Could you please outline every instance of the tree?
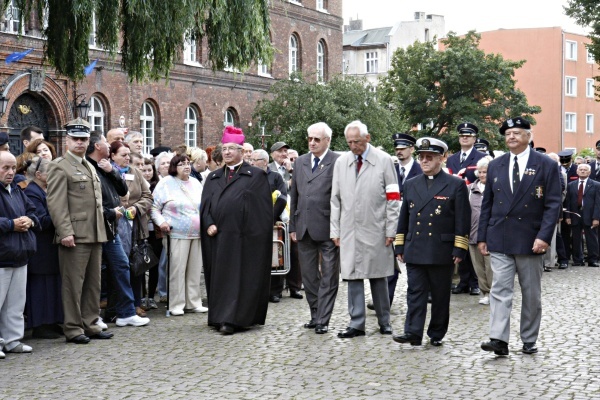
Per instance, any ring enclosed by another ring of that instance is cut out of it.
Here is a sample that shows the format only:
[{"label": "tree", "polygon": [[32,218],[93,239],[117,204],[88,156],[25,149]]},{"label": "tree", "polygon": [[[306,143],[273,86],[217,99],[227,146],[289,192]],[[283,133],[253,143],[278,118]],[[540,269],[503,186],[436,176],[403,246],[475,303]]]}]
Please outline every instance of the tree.
[{"label": "tree", "polygon": [[[574,19],[578,25],[592,29],[588,36],[591,41],[591,43],[587,45],[588,50],[593,56],[595,60],[600,60],[600,3],[596,0],[568,0],[568,6],[564,7],[566,15]],[[600,102],[600,85],[596,85],[596,100]],[[594,79],[600,84],[600,76],[595,76]]]},{"label": "tree", "polygon": [[[175,59],[183,48],[185,40],[192,38],[200,40],[206,35],[209,49],[208,57],[214,70],[230,66],[241,71],[246,70],[252,60],[271,61],[273,52],[269,36],[270,19],[267,0],[16,0],[16,7],[23,13],[23,20],[28,21],[32,11],[35,7],[39,25],[44,27],[44,19],[47,14],[47,26],[43,32],[45,39],[44,56],[58,73],[77,81],[83,78],[83,68],[89,64],[88,51],[88,41],[92,28],[92,17],[96,18],[96,39],[98,46],[108,51],[114,58],[119,50],[123,68],[132,80],[157,79],[167,77]],[[3,15],[10,0],[0,0],[0,15]]]},{"label": "tree", "polygon": [[479,127],[481,136],[489,140],[492,148],[496,149],[505,146],[498,132],[499,123],[508,117],[522,115],[534,122],[532,115],[541,112],[541,108],[537,106],[530,106],[524,93],[515,87],[514,71],[523,65],[525,61],[510,61],[497,54],[488,54],[478,48],[480,36],[472,31],[461,37],[457,36],[452,32],[441,42],[445,50],[437,51],[434,47],[435,42],[417,43],[405,49],[400,48],[394,53],[387,77],[382,79],[379,91],[382,101],[390,104],[400,117],[411,125],[421,124],[423,128],[416,136],[443,135],[450,148],[454,150],[458,149],[456,125],[465,121],[474,123]]},{"label": "tree", "polygon": [[[364,80],[348,77],[337,76],[326,84],[306,82],[299,74],[288,80],[283,80],[276,83],[271,87],[265,100],[260,101],[255,109],[253,117],[266,126],[266,133],[272,134],[268,144],[283,140],[293,148],[303,153],[308,151],[308,145],[306,141],[308,127],[317,122],[326,122],[333,130],[331,146],[332,150],[347,151],[348,147],[343,134],[345,126],[350,122],[358,119],[367,125],[373,146],[381,145],[391,150],[392,146],[391,135],[400,128],[394,121],[391,111],[377,102],[375,94],[369,88]],[[250,135],[250,142],[260,147],[261,140],[257,131]]]}]

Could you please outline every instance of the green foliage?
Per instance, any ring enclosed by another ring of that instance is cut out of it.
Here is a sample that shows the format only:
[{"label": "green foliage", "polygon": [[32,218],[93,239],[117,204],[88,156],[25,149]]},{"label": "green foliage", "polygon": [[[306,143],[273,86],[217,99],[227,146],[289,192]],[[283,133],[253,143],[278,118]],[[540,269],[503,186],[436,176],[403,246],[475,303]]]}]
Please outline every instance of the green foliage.
[{"label": "green foliage", "polygon": [[[300,75],[295,75],[289,80],[282,80],[272,86],[266,99],[260,102],[255,109],[253,118],[260,121],[259,124],[265,124],[265,134],[273,135],[267,140],[267,150],[275,141],[284,141],[302,154],[308,152],[308,145],[306,141],[308,127],[317,122],[326,122],[333,130],[331,146],[331,150],[348,151],[343,132],[346,125],[352,121],[359,119],[368,126],[372,145],[383,145],[388,151],[392,150],[391,134],[407,129],[396,122],[390,110],[379,103],[374,93],[369,90],[364,80],[348,77],[337,76],[326,84],[306,82]],[[256,147],[261,147],[260,127],[256,126],[248,136],[248,141]]]},{"label": "green foliage", "polygon": [[[596,0],[569,0],[564,8],[566,15],[574,19],[578,25],[585,27],[590,28],[590,32],[588,36],[591,42],[587,47],[589,51],[593,56],[595,60],[600,60],[600,3]],[[594,76],[597,83],[596,87],[596,101],[600,101],[600,76]]]},{"label": "green foliage", "polygon": [[593,158],[591,159],[595,159],[596,158],[596,154],[594,150],[595,149],[589,148],[583,148],[585,149],[581,149],[575,156],[587,157],[589,156]]},{"label": "green foliage", "polygon": [[450,31],[447,39],[442,40],[445,51],[437,51],[434,46],[435,42],[416,43],[406,49],[399,48],[394,54],[388,76],[382,79],[379,90],[382,101],[391,105],[400,118],[413,126],[421,123],[423,129],[417,133],[417,137],[428,136],[439,136],[448,143],[450,150],[459,149],[456,127],[460,122],[470,122],[479,126],[480,136],[489,140],[493,149],[504,148],[504,142],[498,131],[499,124],[506,118],[522,115],[535,122],[532,115],[541,112],[540,106],[529,106],[524,93],[515,87],[514,70],[522,66],[525,62],[504,60],[501,55],[489,54],[478,48],[480,36],[472,31],[461,38]]},{"label": "green foliage", "polygon": [[[48,10],[48,25],[44,32],[45,39],[45,57],[58,73],[77,81],[83,78],[83,68],[89,64],[88,51],[88,39],[92,29],[92,17],[95,13],[97,24],[97,45],[107,50],[114,57],[120,52],[123,70],[128,73],[130,80],[142,81],[148,78],[155,80],[168,77],[169,72],[184,46],[185,39],[192,38],[199,40],[206,36],[209,47],[208,58],[213,69],[217,70],[229,66],[240,71],[246,70],[252,61],[271,62],[273,53],[269,35],[270,22],[269,11],[269,0],[41,0],[34,1],[18,0],[16,4],[27,20],[34,6],[39,10]],[[0,2],[0,15],[6,8],[8,0]],[[38,12],[41,27],[44,13]]]}]

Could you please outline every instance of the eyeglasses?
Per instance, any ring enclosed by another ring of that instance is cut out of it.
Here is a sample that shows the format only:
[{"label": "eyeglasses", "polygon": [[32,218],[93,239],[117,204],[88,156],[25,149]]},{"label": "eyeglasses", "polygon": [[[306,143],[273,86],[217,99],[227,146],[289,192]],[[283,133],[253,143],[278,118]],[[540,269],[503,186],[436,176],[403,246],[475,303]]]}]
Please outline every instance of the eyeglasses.
[{"label": "eyeglasses", "polygon": [[231,151],[231,152],[240,150],[242,148],[238,147],[222,147],[222,152],[227,152]]},{"label": "eyeglasses", "polygon": [[317,137],[309,137],[311,136],[307,137],[307,141],[310,143],[312,141],[314,141],[316,143],[320,143],[322,139]]},{"label": "eyeglasses", "polygon": [[67,136],[67,137],[74,141],[79,141],[84,142],[89,140],[89,138],[85,137],[75,137],[68,135]]},{"label": "eyeglasses", "polygon": [[192,164],[189,162],[180,162],[182,163],[178,163],[177,166],[178,167],[186,166],[190,166]]}]

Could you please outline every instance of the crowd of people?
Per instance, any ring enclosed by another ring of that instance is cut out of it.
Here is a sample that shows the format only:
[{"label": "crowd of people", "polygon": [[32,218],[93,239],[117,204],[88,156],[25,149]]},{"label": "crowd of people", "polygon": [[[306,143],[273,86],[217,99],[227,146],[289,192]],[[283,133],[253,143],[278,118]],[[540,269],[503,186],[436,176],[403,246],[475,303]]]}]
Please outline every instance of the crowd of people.
[{"label": "crowd of people", "polygon": [[[142,134],[113,128],[105,134],[92,130],[81,118],[66,124],[66,151],[61,158],[37,127],[27,127],[20,133],[25,152],[15,158],[9,151],[7,134],[0,134],[0,350],[11,353],[30,353],[33,348],[21,342],[25,329],[32,329],[33,338],[54,339],[64,336],[69,343],[86,344],[92,340],[113,338],[108,325],[140,327],[151,323],[146,312],[164,302],[170,316],[207,312],[207,323],[226,336],[265,323],[269,303],[280,303],[286,285],[291,299],[306,299],[310,318],[303,326],[319,334],[327,334],[341,279],[347,283],[349,324],[336,335],[344,340],[366,335],[366,307],[375,310],[380,334],[391,335],[395,342],[421,346],[425,332],[433,346],[441,346],[449,327],[451,294],[467,293],[479,297],[479,304],[490,306],[490,340],[481,344],[483,350],[507,356],[515,274],[519,279],[522,295],[520,330],[523,354],[535,353],[541,318],[541,276],[556,265],[561,269],[579,265],[600,266],[597,228],[600,223],[600,141],[596,144],[598,161],[573,163],[571,152],[545,155],[545,149],[533,148],[530,122],[521,117],[506,119],[499,130],[509,151],[496,157],[474,123],[462,122],[457,129],[461,150],[446,158],[449,146],[437,137],[414,138],[409,132],[393,134],[394,156],[372,145],[367,126],[358,120],[347,124],[344,134],[349,151],[330,150],[332,129],[321,121],[307,128],[308,153],[300,155],[283,142],[273,143],[270,154],[247,143],[241,129],[226,126],[219,144],[205,149],[184,146],[156,148],[144,155]],[[403,332],[394,334],[389,315],[401,264],[407,269],[406,317]],[[274,266],[273,225],[289,225],[289,271],[284,278],[270,274]],[[158,261],[144,274],[134,273],[130,260],[133,249],[147,240]],[[203,272],[208,300],[204,305],[200,288]],[[371,300],[365,301],[364,279],[370,280]],[[425,331],[427,304],[431,302],[431,319]],[[460,277],[459,284],[451,285],[456,267]]]}]

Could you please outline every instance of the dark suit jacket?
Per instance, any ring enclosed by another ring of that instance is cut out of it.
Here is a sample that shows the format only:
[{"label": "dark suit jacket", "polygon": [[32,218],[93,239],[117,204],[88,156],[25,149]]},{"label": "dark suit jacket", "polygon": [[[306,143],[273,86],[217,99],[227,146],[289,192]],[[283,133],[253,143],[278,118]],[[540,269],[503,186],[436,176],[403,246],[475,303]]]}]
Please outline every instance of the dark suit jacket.
[{"label": "dark suit jacket", "polygon": [[468,239],[471,221],[471,210],[468,198],[468,190],[463,180],[441,171],[433,181],[433,186],[428,190],[426,176],[422,175],[405,182],[403,199],[398,226],[395,244],[395,253],[404,255],[404,262],[414,264],[453,264],[453,256],[464,259],[468,251]]},{"label": "dark suit jacket", "polygon": [[[591,179],[588,179],[584,187],[583,204],[583,209],[579,209],[577,202],[578,196],[579,180],[573,181],[568,184],[567,191],[567,195],[565,201],[565,208],[572,213],[565,214],[564,218],[571,218],[571,225],[579,225],[592,226],[592,220],[600,220],[600,183],[596,182]],[[581,218],[574,214],[573,213],[581,214]]]},{"label": "dark suit jacket", "polygon": [[531,150],[527,165],[517,192],[513,194],[509,182],[510,153],[505,154],[491,161],[488,167],[487,178],[482,204],[478,233],[478,242],[486,242],[489,251],[498,252],[511,255],[533,255],[532,247],[536,237],[550,244],[561,206],[561,194],[560,181],[555,161],[543,154]]},{"label": "dark suit jacket", "polygon": [[456,153],[452,155],[447,159],[446,166],[451,174],[457,175],[461,169],[466,168],[466,173],[460,178],[466,178],[468,182],[466,183],[473,183],[476,179],[474,172],[475,172],[477,163],[481,158],[485,157],[485,154],[480,152],[474,148],[473,148],[465,161],[461,167],[460,159],[462,151]]},{"label": "dark suit jacket", "polygon": [[578,180],[579,178],[577,174],[577,165],[574,163],[572,163],[570,167],[567,170],[566,168],[567,178],[567,184],[575,180]]},{"label": "dark suit jacket", "polygon": [[[422,174],[422,170],[419,164],[415,161],[412,166],[410,170],[406,175],[406,170],[405,173],[405,178],[404,183],[410,179]],[[403,191],[403,184],[400,178],[400,164],[395,164],[395,168],[397,173],[400,192],[402,195]]]},{"label": "dark suit jacket", "polygon": [[598,162],[596,161],[592,161],[591,163],[590,161],[591,173],[590,178],[594,180],[595,181],[600,182],[600,169],[597,174],[596,171],[596,166]]},{"label": "dark suit jacket", "polygon": [[318,168],[312,173],[311,152],[300,156],[295,162],[294,176],[290,191],[291,202],[290,207],[290,232],[296,232],[297,239],[301,240],[307,231],[314,241],[325,241],[330,239],[330,214],[331,208],[330,203],[334,165],[339,155],[330,149],[321,161]]}]

